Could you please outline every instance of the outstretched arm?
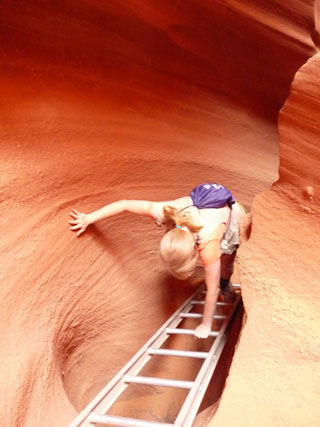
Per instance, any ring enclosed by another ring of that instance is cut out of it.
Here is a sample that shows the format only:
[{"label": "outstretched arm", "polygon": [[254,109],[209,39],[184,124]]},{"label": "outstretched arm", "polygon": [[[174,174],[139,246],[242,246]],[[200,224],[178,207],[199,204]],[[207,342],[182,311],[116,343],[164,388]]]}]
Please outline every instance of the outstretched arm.
[{"label": "outstretched arm", "polygon": [[202,323],[196,328],[195,333],[196,338],[207,338],[210,333],[214,314],[219,293],[220,269],[220,257],[218,260],[211,264],[204,266],[205,272],[205,280],[207,289],[203,314]]},{"label": "outstretched arm", "polygon": [[148,210],[150,206],[151,202],[143,200],[120,200],[109,204],[97,210],[87,214],[78,212],[77,210],[73,209],[70,215],[73,219],[69,221],[70,226],[71,224],[70,230],[77,232],[77,236],[84,232],[87,226],[100,220],[126,211],[138,214],[144,215],[148,214]]}]

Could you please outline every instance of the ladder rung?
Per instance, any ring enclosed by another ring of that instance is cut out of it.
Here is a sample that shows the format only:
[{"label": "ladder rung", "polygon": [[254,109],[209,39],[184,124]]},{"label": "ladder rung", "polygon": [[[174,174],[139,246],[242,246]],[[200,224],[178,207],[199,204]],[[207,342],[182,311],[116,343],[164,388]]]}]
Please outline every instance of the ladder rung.
[{"label": "ladder rung", "polygon": [[176,350],[166,349],[160,349],[152,348],[148,350],[149,355],[154,355],[175,356],[204,359],[208,356],[207,352],[187,351]]},{"label": "ladder rung", "polygon": [[[241,289],[241,284],[235,283],[236,284],[231,284],[233,288],[237,289]],[[207,292],[206,290],[203,290],[199,293],[204,294],[208,293]]]},{"label": "ladder rung", "polygon": [[[195,305],[204,305],[205,303],[205,301],[201,300],[193,300],[189,303]],[[216,304],[216,305],[221,306],[231,306],[234,304],[230,303],[220,302],[218,301]]]},{"label": "ladder rung", "polygon": [[[202,318],[203,316],[202,314],[196,313],[180,313],[180,317],[183,318]],[[213,318],[216,319],[226,319],[227,316],[225,315],[214,315]]]},{"label": "ladder rung", "polygon": [[[190,335],[194,335],[195,331],[196,330],[190,329],[182,329],[178,328],[174,329],[170,328],[167,328],[166,331],[167,334],[173,334]],[[218,336],[219,332],[217,331],[211,331],[209,335],[214,337]]]},{"label": "ladder rung", "polygon": [[117,416],[106,415],[102,415],[94,413],[91,413],[88,418],[88,421],[92,423],[98,423],[117,426],[128,427],[171,427],[174,425],[172,424],[155,422],[136,419]]},{"label": "ladder rung", "polygon": [[191,389],[194,383],[191,381],[186,381],[176,380],[166,379],[151,377],[135,376],[125,375],[122,380],[126,383],[133,383],[149,385],[158,386],[172,387],[176,388]]}]

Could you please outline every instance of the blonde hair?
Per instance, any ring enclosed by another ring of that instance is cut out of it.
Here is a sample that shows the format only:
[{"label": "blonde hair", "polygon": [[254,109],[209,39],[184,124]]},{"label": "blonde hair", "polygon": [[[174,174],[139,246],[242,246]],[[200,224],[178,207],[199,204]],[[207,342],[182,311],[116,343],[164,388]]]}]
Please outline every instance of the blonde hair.
[{"label": "blonde hair", "polygon": [[191,276],[195,270],[198,257],[197,250],[195,246],[195,240],[193,234],[199,232],[202,226],[194,224],[190,215],[173,207],[165,206],[163,210],[164,216],[164,223],[167,231],[160,243],[160,253],[162,258],[171,274],[175,277],[182,280]]}]

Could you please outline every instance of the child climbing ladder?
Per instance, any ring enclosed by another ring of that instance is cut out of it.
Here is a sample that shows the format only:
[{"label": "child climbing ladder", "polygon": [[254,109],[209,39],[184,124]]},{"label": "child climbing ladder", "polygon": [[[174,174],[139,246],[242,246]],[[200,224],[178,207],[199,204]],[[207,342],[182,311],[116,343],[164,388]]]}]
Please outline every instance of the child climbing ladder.
[{"label": "child climbing ladder", "polygon": [[109,204],[93,212],[86,214],[73,209],[71,213],[70,229],[80,235],[85,231],[88,226],[100,220],[125,211],[141,215],[146,215],[154,219],[156,223],[164,228],[165,233],[160,244],[160,254],[170,273],[178,279],[185,279],[193,275],[199,255],[204,268],[206,288],[207,288],[202,321],[193,334],[198,338],[207,338],[211,330],[212,320],[218,297],[220,286],[225,302],[233,302],[236,296],[230,282],[237,249],[239,245],[239,225],[242,208],[226,188],[216,183],[205,183],[194,188],[188,196],[169,201],[155,202],[143,200],[120,200]]}]

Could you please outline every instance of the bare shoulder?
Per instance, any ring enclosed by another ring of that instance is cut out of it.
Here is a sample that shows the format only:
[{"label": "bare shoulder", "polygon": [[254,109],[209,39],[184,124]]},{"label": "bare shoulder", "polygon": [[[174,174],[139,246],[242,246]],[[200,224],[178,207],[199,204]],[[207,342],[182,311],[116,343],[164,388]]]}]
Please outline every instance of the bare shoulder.
[{"label": "bare shoulder", "polygon": [[239,209],[240,210],[240,214],[241,216],[245,216],[247,214],[247,210],[244,205],[237,201],[235,204]]}]

